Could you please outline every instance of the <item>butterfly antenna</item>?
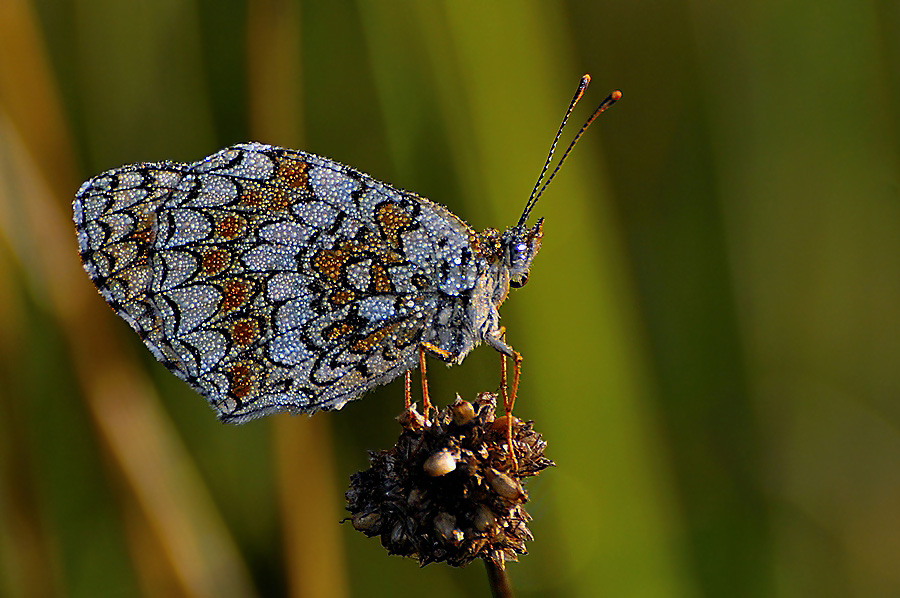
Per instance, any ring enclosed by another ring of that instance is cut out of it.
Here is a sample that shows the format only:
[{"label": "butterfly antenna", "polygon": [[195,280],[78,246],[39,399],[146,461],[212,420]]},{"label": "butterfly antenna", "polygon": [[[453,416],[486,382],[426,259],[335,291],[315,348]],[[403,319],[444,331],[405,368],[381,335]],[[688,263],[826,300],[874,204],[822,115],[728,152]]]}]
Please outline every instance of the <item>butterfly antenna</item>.
[{"label": "butterfly antenna", "polygon": [[582,78],[578,88],[568,108],[556,135],[544,166],[519,221],[517,226],[523,226],[536,203],[562,166],[571,151],[581,137],[599,115],[622,97],[622,92],[618,90],[612,92],[596,109],[583,125],[567,148],[554,169],[545,181],[544,177],[550,164],[561,134],[575,106],[583,94],[590,81],[590,76],[586,74]]},{"label": "butterfly antenna", "polygon": [[519,221],[518,226],[522,226],[526,221],[537,199],[539,187],[551,163],[552,158],[563,130],[571,114],[590,83],[591,79],[590,74],[585,74],[581,79],[577,89],[569,105],[555,137],[544,165],[532,191],[522,216]]}]

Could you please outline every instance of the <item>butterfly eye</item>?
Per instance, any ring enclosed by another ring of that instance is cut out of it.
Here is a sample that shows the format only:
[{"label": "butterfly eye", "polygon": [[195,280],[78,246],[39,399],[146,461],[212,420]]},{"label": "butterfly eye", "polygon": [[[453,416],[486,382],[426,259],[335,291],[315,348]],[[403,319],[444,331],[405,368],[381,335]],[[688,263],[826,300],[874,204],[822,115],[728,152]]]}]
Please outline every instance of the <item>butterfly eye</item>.
[{"label": "butterfly eye", "polygon": [[515,266],[523,263],[526,259],[526,254],[528,249],[528,245],[524,241],[520,241],[514,245],[510,256],[511,266]]}]

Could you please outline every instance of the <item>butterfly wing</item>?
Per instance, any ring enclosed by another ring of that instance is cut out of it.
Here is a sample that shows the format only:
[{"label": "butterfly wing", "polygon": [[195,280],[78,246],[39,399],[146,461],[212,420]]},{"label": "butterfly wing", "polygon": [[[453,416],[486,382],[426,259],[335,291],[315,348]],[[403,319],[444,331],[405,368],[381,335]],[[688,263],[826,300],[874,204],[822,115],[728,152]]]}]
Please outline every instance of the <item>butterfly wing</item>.
[{"label": "butterfly wing", "polygon": [[228,148],[192,165],[164,163],[125,166],[89,180],[77,194],[74,209],[83,264],[105,299],[139,334],[158,360],[202,394],[225,421],[241,421],[280,411],[312,413],[320,409],[336,409],[375,386],[387,383],[415,365],[418,344],[435,336],[433,330],[449,299],[476,280],[473,263],[459,265],[472,231],[442,206],[379,182],[351,168],[312,154],[259,144],[245,144]]}]

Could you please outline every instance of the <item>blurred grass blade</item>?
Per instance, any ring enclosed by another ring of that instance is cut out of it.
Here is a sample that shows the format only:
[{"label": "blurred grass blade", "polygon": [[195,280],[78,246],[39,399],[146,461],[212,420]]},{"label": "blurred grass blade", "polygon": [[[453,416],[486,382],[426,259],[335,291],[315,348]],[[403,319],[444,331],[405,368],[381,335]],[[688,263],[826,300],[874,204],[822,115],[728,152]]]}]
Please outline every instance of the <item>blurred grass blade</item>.
[{"label": "blurred grass blade", "polygon": [[[4,415],[0,420],[0,528],[3,532],[0,536],[0,595],[46,597],[58,595],[62,586],[58,568],[54,566],[53,540],[40,508],[39,495],[39,481],[27,432],[27,418],[17,397],[25,396],[25,390],[17,373],[26,368],[22,347],[27,345],[27,317],[20,296],[8,245],[0,238],[0,389],[0,410]],[[10,188],[3,174],[6,169],[0,166],[0,194],[9,194]],[[0,149],[0,161],[4,157]]]},{"label": "blurred grass blade", "polygon": [[[111,319],[79,267],[69,212],[69,200],[77,185],[68,139],[51,78],[29,6],[20,0],[4,1],[0,21],[0,65],[30,57],[28,80],[3,78],[0,95],[3,122],[2,152],[10,168],[5,174],[6,188],[0,197],[0,239],[10,247],[20,271],[26,274],[32,296],[48,307],[60,326],[90,414],[107,453],[132,492],[124,500],[135,500],[144,525],[163,548],[165,564],[137,568],[173,576],[169,587],[179,587],[184,594],[198,596],[244,596],[252,593],[247,571],[192,463],[160,408],[144,375],[132,362],[108,327]],[[135,560],[147,554],[135,547]],[[0,68],[0,74],[18,71]],[[16,131],[8,125],[15,118]]]},{"label": "blurred grass blade", "polygon": [[[164,415],[143,372],[134,365],[109,328],[110,314],[95,314],[104,308],[80,270],[70,238],[72,232],[67,217],[52,198],[21,146],[8,142],[2,150],[10,153],[20,179],[16,184],[28,201],[14,204],[5,192],[0,207],[0,237],[14,248],[20,269],[29,273],[31,294],[45,300],[61,326],[89,412],[109,454],[128,485],[146,521],[165,550],[171,572],[187,594],[201,596],[247,595],[251,586],[241,560],[182,444]],[[11,228],[13,220],[28,227],[27,238],[43,240],[32,252],[11,244],[17,235]],[[72,252],[58,250],[72,245]]]},{"label": "blurred grass blade", "polygon": [[26,0],[4,0],[0,5],[0,100],[9,120],[17,130],[54,197],[62,198],[70,194],[73,182],[77,179],[73,162],[71,140],[65,125],[60,101],[54,85],[53,74],[49,71],[45,48],[30,3]]}]

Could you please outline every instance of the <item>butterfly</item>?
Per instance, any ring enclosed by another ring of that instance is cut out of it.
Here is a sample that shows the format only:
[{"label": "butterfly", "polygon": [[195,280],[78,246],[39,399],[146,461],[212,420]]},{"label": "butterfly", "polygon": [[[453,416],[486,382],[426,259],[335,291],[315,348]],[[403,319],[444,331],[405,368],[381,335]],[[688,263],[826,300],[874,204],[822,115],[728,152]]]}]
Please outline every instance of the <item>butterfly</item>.
[{"label": "butterfly", "polygon": [[506,341],[498,310],[512,288],[524,286],[541,243],[543,219],[527,227],[530,212],[574,144],[596,116],[621,97],[620,91],[610,95],[584,126],[540,189],[563,127],[591,78],[585,75],[569,107],[534,190],[518,223],[502,232],[492,229],[476,232],[446,208],[427,199],[379,181],[355,169],[311,153],[256,143],[233,145],[194,163],[161,162],[133,164],[110,170],[83,183],[72,206],[83,267],[105,300],[136,332],[159,361],[203,396],[223,421],[238,423],[277,412],[304,413],[336,409],[422,364],[426,353],[456,364],[482,342],[514,360],[516,369],[511,394],[514,399],[522,357]]}]

